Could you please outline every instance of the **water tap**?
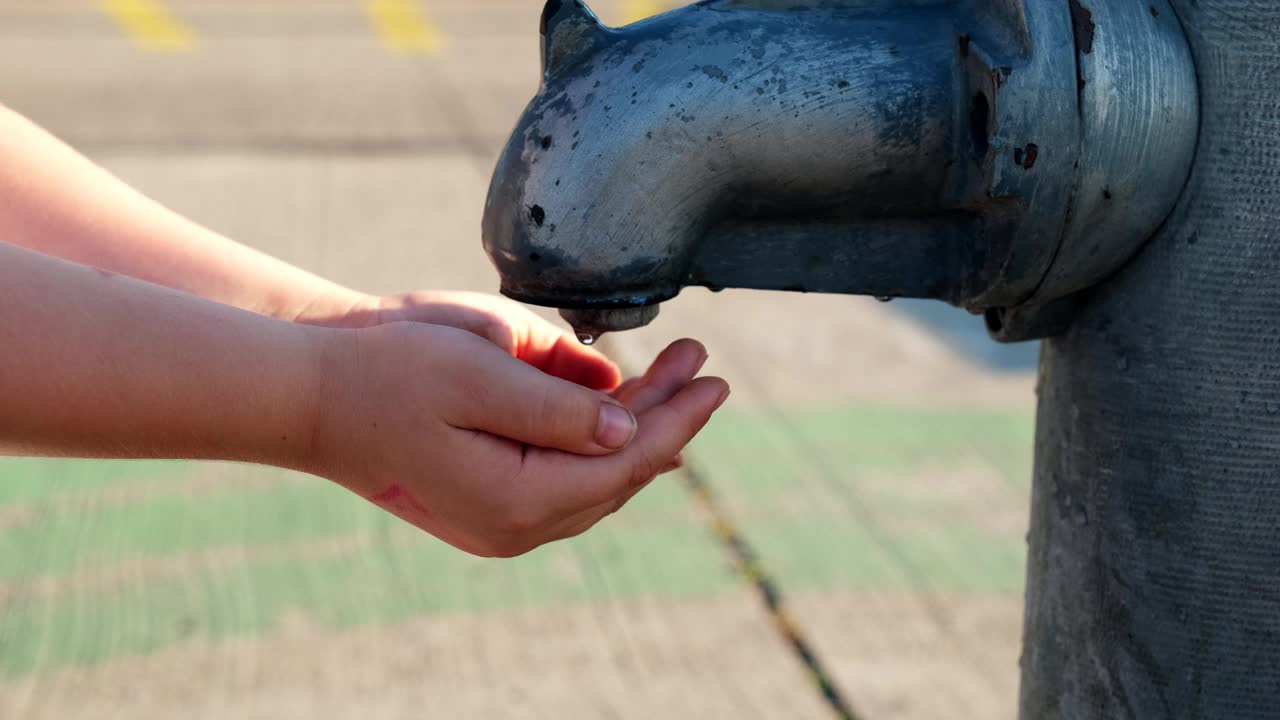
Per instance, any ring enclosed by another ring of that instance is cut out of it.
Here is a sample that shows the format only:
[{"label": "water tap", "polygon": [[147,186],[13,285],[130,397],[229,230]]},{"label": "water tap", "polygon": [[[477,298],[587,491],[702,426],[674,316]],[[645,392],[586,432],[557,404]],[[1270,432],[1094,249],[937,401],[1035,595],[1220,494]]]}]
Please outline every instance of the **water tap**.
[{"label": "water tap", "polygon": [[1197,145],[1198,103],[1195,68],[1177,17],[1162,0],[706,0],[624,28],[607,28],[580,0],[549,0],[541,18],[543,81],[498,161],[486,205],[482,236],[508,297],[558,308],[584,339],[648,324],[659,306],[689,286],[934,298],[987,315],[993,333],[1010,340],[1047,334],[1063,319],[1063,299],[1104,279],[1131,258],[1172,210],[1188,176]]}]

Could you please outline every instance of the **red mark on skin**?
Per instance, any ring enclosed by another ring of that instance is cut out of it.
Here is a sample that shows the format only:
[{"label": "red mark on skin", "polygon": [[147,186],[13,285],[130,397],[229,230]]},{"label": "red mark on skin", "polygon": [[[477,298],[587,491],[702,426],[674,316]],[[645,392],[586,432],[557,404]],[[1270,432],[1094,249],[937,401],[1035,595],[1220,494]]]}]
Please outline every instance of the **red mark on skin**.
[{"label": "red mark on skin", "polygon": [[416,525],[422,525],[431,521],[433,517],[432,513],[399,484],[393,484],[385,490],[368,498],[373,503],[385,510]]}]

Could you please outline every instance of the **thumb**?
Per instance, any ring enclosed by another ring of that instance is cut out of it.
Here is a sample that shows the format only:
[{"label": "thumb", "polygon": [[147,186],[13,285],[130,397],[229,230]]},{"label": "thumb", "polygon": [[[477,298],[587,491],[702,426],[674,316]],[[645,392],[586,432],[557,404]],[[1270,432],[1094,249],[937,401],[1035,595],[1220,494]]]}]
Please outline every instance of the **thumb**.
[{"label": "thumb", "polygon": [[483,352],[472,358],[474,372],[467,373],[464,400],[453,424],[535,446],[556,449],[580,455],[605,455],[626,448],[636,434],[637,424],[635,417],[628,409],[608,395],[544,373],[523,362],[499,352]]}]

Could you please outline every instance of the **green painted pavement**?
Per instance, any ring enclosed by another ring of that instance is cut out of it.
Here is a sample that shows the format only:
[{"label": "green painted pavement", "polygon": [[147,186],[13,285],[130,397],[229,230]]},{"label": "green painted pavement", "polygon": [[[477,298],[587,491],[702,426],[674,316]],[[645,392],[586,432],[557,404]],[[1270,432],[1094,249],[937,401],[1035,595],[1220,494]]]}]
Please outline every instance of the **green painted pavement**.
[{"label": "green painted pavement", "polygon": [[[618,540],[577,541],[576,546],[548,549],[510,563],[472,559],[440,543],[405,538],[320,558],[292,557],[246,561],[210,574],[197,567],[186,577],[165,577],[103,595],[79,593],[51,602],[31,602],[5,609],[0,628],[0,676],[55,669],[71,664],[88,664],[123,655],[146,653],[195,638],[215,641],[237,635],[262,633],[277,628],[286,612],[302,612],[310,621],[327,628],[402,621],[421,615],[583,604],[623,596],[644,596],[652,558],[632,547],[631,537],[624,548]],[[713,596],[729,589],[734,582],[715,549],[692,527],[665,530],[660,540],[650,536],[643,545],[668,551],[677,543],[685,550],[669,557],[657,578],[669,596]],[[604,581],[564,569],[579,564],[582,552],[593,552]]]},{"label": "green painted pavement", "polygon": [[[187,575],[159,577],[144,584],[126,584],[106,592],[68,592],[54,599],[20,597],[0,614],[0,676],[50,670],[72,664],[87,664],[122,655],[151,652],[196,637],[214,640],[276,629],[286,611],[301,611],[312,621],[332,629],[370,623],[391,623],[426,614],[496,611],[518,607],[577,605],[625,597],[711,597],[731,589],[735,581],[719,550],[684,507],[679,487],[671,483],[638,500],[635,515],[651,519],[639,528],[629,519],[574,542],[549,547],[511,562],[475,559],[425,536],[372,507],[354,503],[339,491],[311,490],[316,502],[303,506],[295,501],[307,493],[256,493],[246,501],[249,506],[279,502],[287,495],[298,517],[310,517],[315,524],[293,521],[287,527],[319,537],[322,527],[343,529],[330,552],[322,545],[286,544],[296,552],[282,554],[261,539],[274,533],[245,538],[259,548],[245,553],[240,561],[204,565],[194,561]],[[183,538],[209,537],[205,523],[200,532]],[[205,513],[204,503],[191,509],[196,516]],[[242,528],[250,526],[237,520],[228,524]],[[346,517],[327,514],[340,509]],[[146,546],[158,553],[160,543]],[[677,520],[663,517],[669,509]]]},{"label": "green painted pavement", "polygon": [[171,462],[67,461],[15,458],[0,458],[0,508],[18,503],[35,504],[65,496],[94,492],[131,483],[145,482],[153,478],[181,473],[185,465]]},{"label": "green painted pavement", "polygon": [[[627,512],[583,539],[554,546],[515,561],[478,561],[428,538],[333,486],[269,469],[243,468],[254,482],[182,498],[181,484],[158,482],[151,474],[177,478],[198,472],[199,465],[0,461],[0,509],[41,508],[33,522],[0,529],[0,675],[12,676],[158,650],[192,638],[218,639],[276,629],[287,612],[300,612],[324,627],[395,622],[426,614],[596,603],[612,599],[713,597],[737,586],[718,547],[678,482],[661,482],[637,498]],[[927,590],[941,592],[1014,593],[1021,589],[1024,555],[1022,530],[990,522],[989,511],[1016,512],[1026,504],[1032,421],[1029,414],[860,407],[767,415],[729,414],[708,428],[693,452],[786,589]],[[87,512],[48,499],[82,496],[145,480],[156,494]],[[971,491],[948,485],[944,494],[933,494],[929,480],[942,470],[984,480]],[[34,583],[54,586],[54,590],[23,592]],[[101,584],[92,581],[115,572],[123,578]]]},{"label": "green painted pavement", "polygon": [[728,415],[698,441],[696,456],[745,534],[784,588],[840,588],[945,592],[1020,593],[1023,585],[1034,428],[1031,414],[995,411],[894,408],[837,409]]}]

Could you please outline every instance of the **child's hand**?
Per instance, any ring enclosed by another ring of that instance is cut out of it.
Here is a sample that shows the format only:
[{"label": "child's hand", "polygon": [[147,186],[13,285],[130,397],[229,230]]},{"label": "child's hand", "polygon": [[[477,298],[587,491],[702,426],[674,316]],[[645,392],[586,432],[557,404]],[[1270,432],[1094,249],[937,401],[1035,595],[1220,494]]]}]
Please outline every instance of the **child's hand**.
[{"label": "child's hand", "polygon": [[598,351],[581,345],[574,337],[520,305],[501,297],[477,293],[437,291],[424,291],[383,298],[358,295],[354,298],[314,304],[312,308],[341,307],[339,311],[315,310],[297,319],[304,323],[346,328],[368,328],[395,322],[413,322],[448,326],[464,330],[488,340],[510,355],[546,373],[593,389],[612,390],[621,380],[619,369]]},{"label": "child's hand", "polygon": [[[578,535],[618,509],[660,473],[677,466],[679,454],[727,397],[728,385],[718,378],[693,379],[707,357],[699,343],[682,340],[663,353],[645,376],[618,389],[615,398],[539,371],[472,333],[432,324],[399,322],[328,336],[343,347],[329,347],[327,383],[310,471],[329,478],[460,549],[482,556],[517,556],[549,542]],[[555,350],[533,342],[546,367],[561,367]],[[518,356],[527,340],[518,326],[512,353]],[[603,372],[596,385],[611,386]],[[592,360],[581,360],[576,367],[591,367]]]}]

